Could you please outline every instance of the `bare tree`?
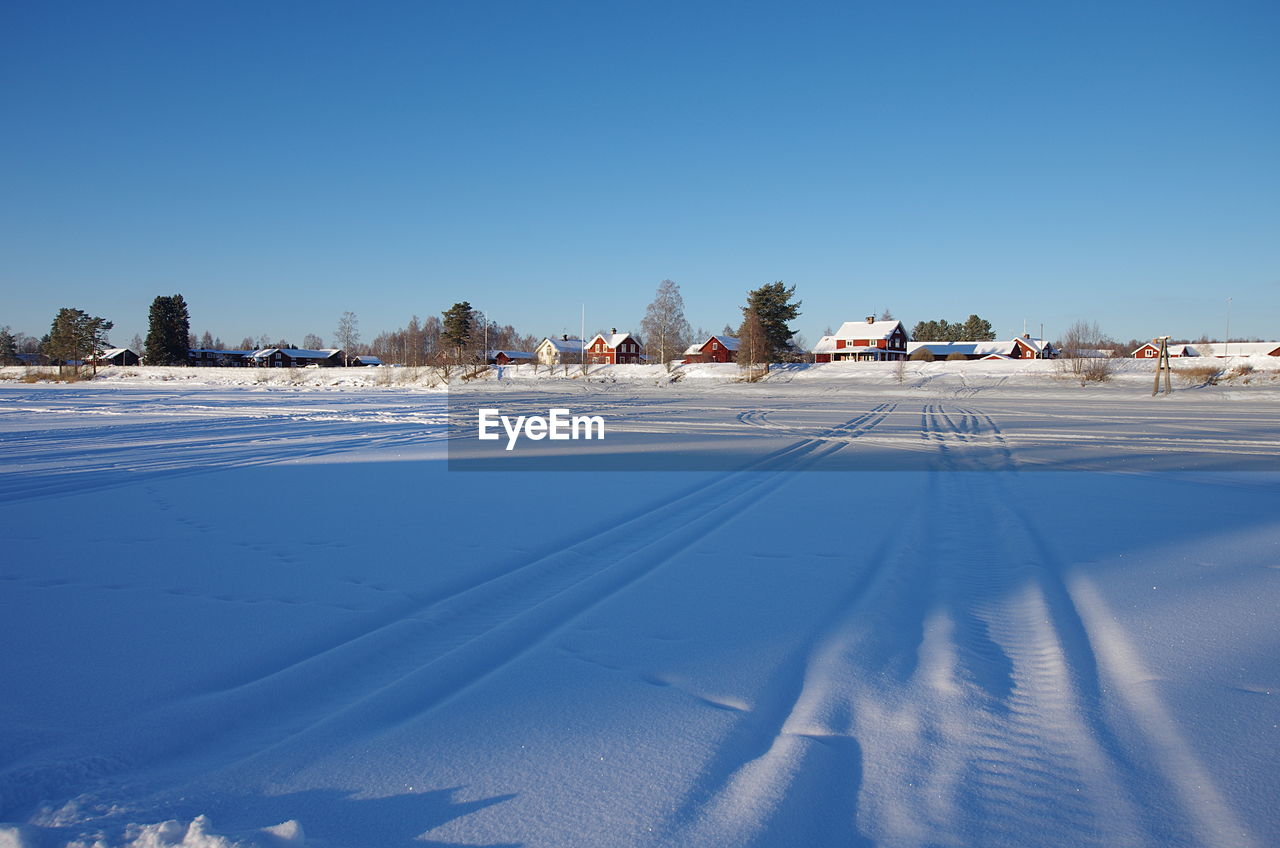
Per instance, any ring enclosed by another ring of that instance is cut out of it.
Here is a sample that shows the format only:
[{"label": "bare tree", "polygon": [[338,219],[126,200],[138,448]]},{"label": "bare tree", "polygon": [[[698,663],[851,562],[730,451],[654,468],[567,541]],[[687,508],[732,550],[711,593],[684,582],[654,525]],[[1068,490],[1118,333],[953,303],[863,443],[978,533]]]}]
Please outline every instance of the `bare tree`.
[{"label": "bare tree", "polygon": [[355,313],[347,311],[342,314],[334,335],[335,344],[342,349],[344,357],[344,365],[349,365],[351,359],[356,353],[356,349],[359,343],[360,337],[358,329],[358,320]]},{"label": "bare tree", "polygon": [[651,358],[663,364],[668,364],[688,347],[691,328],[684,315],[684,304],[678,285],[668,278],[659,283],[654,300],[648,306],[640,328]]},{"label": "bare tree", "polygon": [[315,350],[323,349],[324,345],[322,338],[316,334],[310,333],[303,338],[303,345],[304,349]]},{"label": "bare tree", "polygon": [[[754,382],[768,372],[771,355],[771,346],[765,330],[754,310],[744,310],[744,319],[738,333],[738,346],[737,361],[740,368],[746,371],[746,380]],[[763,364],[763,372],[758,368]]]},{"label": "bare tree", "polygon": [[1082,319],[1069,326],[1059,342],[1061,367],[1079,379],[1082,385],[1086,382],[1101,382],[1109,380],[1113,364],[1109,356],[1101,354],[1100,349],[1108,345],[1109,341],[1096,322],[1090,322]]}]

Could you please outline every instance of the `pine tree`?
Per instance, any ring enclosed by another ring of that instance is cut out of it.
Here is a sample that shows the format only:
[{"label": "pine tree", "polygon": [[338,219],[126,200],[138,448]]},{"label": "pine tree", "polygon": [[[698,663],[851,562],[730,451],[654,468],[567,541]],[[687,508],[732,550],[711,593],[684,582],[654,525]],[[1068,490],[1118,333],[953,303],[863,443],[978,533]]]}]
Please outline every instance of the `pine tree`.
[{"label": "pine tree", "polygon": [[52,323],[50,332],[42,346],[43,352],[57,364],[76,364],[95,357],[107,345],[107,332],[113,327],[113,323],[99,317],[91,316],[78,308],[61,308]]},{"label": "pine tree", "polygon": [[780,280],[749,292],[747,306],[743,308],[744,316],[753,312],[768,342],[765,361],[775,361],[781,353],[788,350],[794,334],[787,323],[796,319],[800,313],[801,301],[791,302],[795,292],[795,285],[789,288]]},{"label": "pine tree", "polygon": [[985,341],[992,340],[996,337],[990,322],[983,319],[972,313],[964,323],[962,329],[962,340]]},{"label": "pine tree", "polygon": [[691,329],[684,315],[684,303],[678,285],[671,280],[665,279],[660,283],[654,299],[647,308],[645,316],[641,323],[641,333],[647,341],[647,348],[652,360],[666,365],[688,346]]},{"label": "pine tree", "polygon": [[0,327],[0,365],[14,365],[18,364],[16,340],[8,326]]},{"label": "pine tree", "polygon": [[450,309],[443,313],[443,321],[441,333],[441,338],[454,352],[455,363],[462,364],[464,350],[471,341],[473,334],[475,319],[472,308],[469,302],[463,301],[454,304]]},{"label": "pine tree", "polygon": [[190,346],[190,320],[187,305],[181,293],[170,296],[157,296],[150,307],[148,332],[145,342],[144,357],[147,365],[187,365]]}]

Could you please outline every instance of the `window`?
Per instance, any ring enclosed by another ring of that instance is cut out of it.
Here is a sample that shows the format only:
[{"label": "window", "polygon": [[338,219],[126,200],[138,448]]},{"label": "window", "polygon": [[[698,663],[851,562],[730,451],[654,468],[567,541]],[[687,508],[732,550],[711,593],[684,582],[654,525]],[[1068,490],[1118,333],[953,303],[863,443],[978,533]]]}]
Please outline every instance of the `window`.
[{"label": "window", "polygon": [[713,340],[711,348],[714,351],[719,350],[719,346],[717,342]]}]

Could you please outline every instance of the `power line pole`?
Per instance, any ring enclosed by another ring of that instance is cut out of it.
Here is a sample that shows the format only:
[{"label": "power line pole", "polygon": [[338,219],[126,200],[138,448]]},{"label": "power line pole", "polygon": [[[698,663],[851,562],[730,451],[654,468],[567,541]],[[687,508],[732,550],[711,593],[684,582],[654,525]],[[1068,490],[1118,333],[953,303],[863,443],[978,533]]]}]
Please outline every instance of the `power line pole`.
[{"label": "power line pole", "polygon": [[1163,373],[1165,382],[1165,394],[1171,394],[1171,366],[1168,348],[1168,342],[1169,336],[1164,336],[1153,339],[1153,343],[1158,344],[1158,362],[1152,394],[1153,398],[1159,393],[1161,376]]}]

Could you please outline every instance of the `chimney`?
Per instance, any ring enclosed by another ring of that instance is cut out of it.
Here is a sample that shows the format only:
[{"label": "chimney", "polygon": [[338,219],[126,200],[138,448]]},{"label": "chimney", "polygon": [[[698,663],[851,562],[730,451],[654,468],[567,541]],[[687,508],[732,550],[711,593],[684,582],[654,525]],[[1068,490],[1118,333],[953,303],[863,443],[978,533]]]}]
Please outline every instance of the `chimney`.
[{"label": "chimney", "polygon": [[616,326],[615,328],[611,328],[611,334],[617,335],[617,331]]},{"label": "chimney", "polygon": [[1022,336],[1026,339],[1030,339],[1031,338],[1029,334],[1030,333],[1024,333],[1024,336]]},{"label": "chimney", "polygon": [[562,337],[562,341],[567,341],[568,337],[567,338],[567,334],[563,334]]},{"label": "chimney", "polygon": [[869,324],[873,324],[875,321],[875,317],[873,316],[866,316],[866,322]]}]

